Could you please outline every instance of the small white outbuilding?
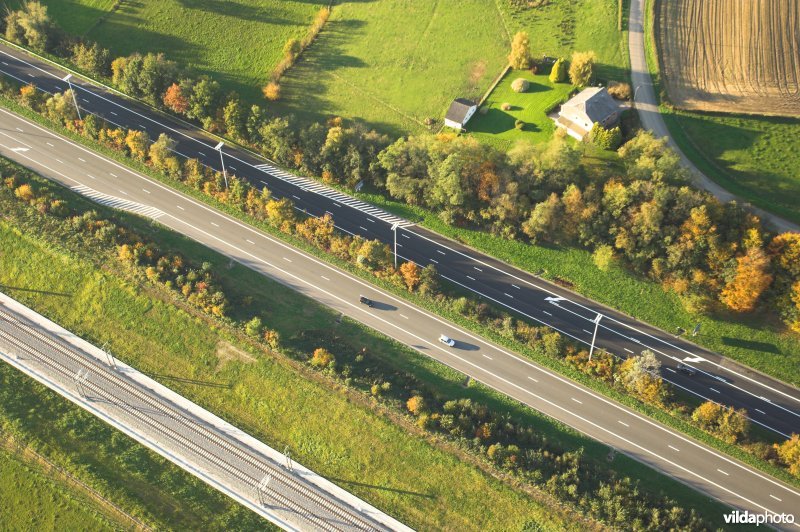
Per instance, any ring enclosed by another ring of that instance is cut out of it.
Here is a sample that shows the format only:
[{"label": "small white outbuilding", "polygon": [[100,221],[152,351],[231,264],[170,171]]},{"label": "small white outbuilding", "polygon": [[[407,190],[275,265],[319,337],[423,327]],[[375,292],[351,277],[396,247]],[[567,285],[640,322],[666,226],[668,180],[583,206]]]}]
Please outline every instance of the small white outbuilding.
[{"label": "small white outbuilding", "polygon": [[477,104],[469,100],[462,98],[456,98],[451,104],[446,114],[444,122],[446,126],[459,130],[463,129],[463,128],[477,109]]}]

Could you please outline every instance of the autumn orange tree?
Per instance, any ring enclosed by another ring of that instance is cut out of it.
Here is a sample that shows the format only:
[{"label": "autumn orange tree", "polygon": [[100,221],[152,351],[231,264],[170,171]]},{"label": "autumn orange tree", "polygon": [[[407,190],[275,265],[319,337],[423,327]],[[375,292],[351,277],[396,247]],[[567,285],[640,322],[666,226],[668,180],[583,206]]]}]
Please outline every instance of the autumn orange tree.
[{"label": "autumn orange tree", "polygon": [[182,114],[187,112],[189,108],[189,103],[188,99],[184,94],[181,86],[174,82],[166,91],[163,97],[163,104],[169,109],[177,113]]},{"label": "autumn orange tree", "polygon": [[406,285],[409,291],[413,291],[420,283],[420,269],[416,263],[410,261],[402,264],[399,269],[404,282]]},{"label": "autumn orange tree", "polygon": [[737,312],[748,312],[753,310],[759,298],[772,282],[773,276],[769,273],[770,261],[762,247],[761,239],[755,234],[755,230],[751,229],[748,233],[746,245],[747,249],[746,254],[737,258],[737,269],[734,277],[723,289],[720,295],[721,301],[730,309]]}]

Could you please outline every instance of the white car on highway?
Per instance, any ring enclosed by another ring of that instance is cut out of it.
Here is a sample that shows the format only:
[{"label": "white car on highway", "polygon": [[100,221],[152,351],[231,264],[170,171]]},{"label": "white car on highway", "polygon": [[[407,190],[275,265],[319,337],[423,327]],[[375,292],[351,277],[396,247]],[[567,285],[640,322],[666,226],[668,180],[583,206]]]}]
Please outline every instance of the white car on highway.
[{"label": "white car on highway", "polygon": [[452,347],[455,345],[455,341],[449,337],[443,334],[439,336],[439,341],[444,344],[450,347]]}]

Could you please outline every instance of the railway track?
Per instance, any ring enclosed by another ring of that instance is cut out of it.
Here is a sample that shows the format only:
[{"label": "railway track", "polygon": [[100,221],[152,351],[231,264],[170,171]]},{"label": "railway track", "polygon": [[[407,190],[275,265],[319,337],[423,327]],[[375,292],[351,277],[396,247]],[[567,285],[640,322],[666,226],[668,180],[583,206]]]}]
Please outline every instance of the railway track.
[{"label": "railway track", "polygon": [[74,347],[40,332],[34,324],[0,308],[0,345],[6,344],[20,355],[32,357],[59,374],[68,382],[75,382],[76,375],[83,375],[75,385],[79,392],[92,400],[105,401],[122,407],[128,416],[141,425],[155,431],[201,460],[205,467],[216,468],[235,481],[244,483],[252,488],[257,500],[273,502],[275,507],[291,512],[314,529],[343,531],[364,530],[387,530],[384,526],[344,505],[323,496],[318,489],[262,454],[256,452],[241,442],[226,439],[200,419],[168,402],[145,391],[143,387],[111,369],[93,357],[79,354]]}]

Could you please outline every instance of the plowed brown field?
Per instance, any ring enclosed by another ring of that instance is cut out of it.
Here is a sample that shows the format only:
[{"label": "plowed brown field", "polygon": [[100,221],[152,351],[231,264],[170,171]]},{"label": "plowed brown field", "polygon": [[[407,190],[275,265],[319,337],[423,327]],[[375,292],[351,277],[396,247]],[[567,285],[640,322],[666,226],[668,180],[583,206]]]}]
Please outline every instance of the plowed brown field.
[{"label": "plowed brown field", "polygon": [[670,100],[676,106],[683,109],[792,116],[800,116],[800,0],[658,0],[656,10],[659,57],[662,74]]}]

